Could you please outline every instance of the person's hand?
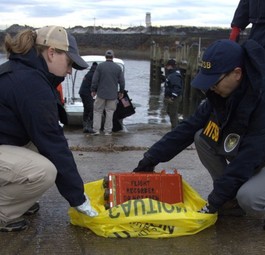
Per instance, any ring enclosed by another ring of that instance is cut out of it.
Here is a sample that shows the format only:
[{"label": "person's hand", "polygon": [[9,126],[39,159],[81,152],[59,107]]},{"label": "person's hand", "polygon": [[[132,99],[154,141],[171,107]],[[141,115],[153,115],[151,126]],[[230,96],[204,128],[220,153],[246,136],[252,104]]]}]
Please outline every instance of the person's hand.
[{"label": "person's hand", "polygon": [[207,204],[197,212],[201,213],[208,214],[213,214],[217,212],[217,210],[212,206],[207,203]]},{"label": "person's hand", "polygon": [[155,167],[155,165],[146,157],[143,158],[143,159],[139,161],[138,166],[132,171],[135,172],[153,172]]},{"label": "person's hand", "polygon": [[229,39],[233,41],[238,42],[239,40],[240,32],[240,28],[236,27],[232,27],[232,29],[230,33]]},{"label": "person's hand", "polygon": [[91,203],[90,205],[90,201],[86,194],[84,194],[86,198],[85,202],[82,204],[74,208],[78,211],[88,216],[92,217],[96,217],[98,214],[98,212],[92,208]]},{"label": "person's hand", "polygon": [[123,98],[124,94],[125,93],[119,92],[118,94],[118,98],[121,99]]},{"label": "person's hand", "polygon": [[175,97],[165,97],[164,100],[165,103],[172,104],[174,103]]},{"label": "person's hand", "polygon": [[94,100],[95,95],[96,97],[96,92],[94,91],[90,93],[92,94],[91,95]]}]

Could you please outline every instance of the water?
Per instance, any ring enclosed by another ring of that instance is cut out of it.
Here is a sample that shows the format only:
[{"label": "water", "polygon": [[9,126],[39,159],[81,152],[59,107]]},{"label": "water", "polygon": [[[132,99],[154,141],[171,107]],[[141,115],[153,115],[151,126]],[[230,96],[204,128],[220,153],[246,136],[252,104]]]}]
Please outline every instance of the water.
[{"label": "water", "polygon": [[[135,108],[136,113],[133,115],[124,119],[124,124],[131,124],[146,123],[150,124],[169,123],[169,119],[164,110],[163,105],[163,86],[159,93],[151,93],[150,88],[150,62],[145,60],[137,60],[123,59],[125,66],[125,79],[126,85],[125,87],[128,92],[133,104]],[[77,79],[75,91],[75,97],[79,97],[78,92],[82,81]],[[5,56],[6,55],[0,54],[0,63],[6,62]],[[64,94],[66,95],[70,93],[69,88],[64,90]],[[82,75],[79,77],[83,77],[87,71],[83,71]]]},{"label": "water", "polygon": [[151,124],[156,123],[165,123],[170,122],[168,118],[163,107],[163,93],[162,88],[160,93],[151,93],[150,88],[150,61],[130,60],[124,59],[125,66],[125,70],[126,88],[130,94],[128,95],[132,98],[132,102],[136,107],[136,113],[129,117],[124,120],[124,124],[147,123]]},{"label": "water", "polygon": [[[129,95],[135,108],[136,113],[133,115],[124,119],[124,124],[130,124],[145,123],[154,124],[165,123],[169,123],[169,119],[165,112],[163,105],[163,87],[159,93],[151,93],[150,88],[150,61],[143,60],[139,60],[123,59],[125,66],[125,82],[126,84],[125,89],[128,90]],[[73,94],[75,98],[79,98],[78,92],[83,78],[87,71],[87,70],[83,71],[79,71],[75,79],[75,84],[74,93],[71,89],[71,84],[73,83],[69,80],[72,78],[68,76],[63,84],[64,88],[64,94],[67,99],[69,94],[69,100]]]}]

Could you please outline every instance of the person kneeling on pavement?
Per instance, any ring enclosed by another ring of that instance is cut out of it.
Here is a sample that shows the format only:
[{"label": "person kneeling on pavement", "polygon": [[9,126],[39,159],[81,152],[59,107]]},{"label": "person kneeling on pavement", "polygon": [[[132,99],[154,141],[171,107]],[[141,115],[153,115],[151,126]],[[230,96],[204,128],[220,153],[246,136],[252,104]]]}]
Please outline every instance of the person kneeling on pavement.
[{"label": "person kneeling on pavement", "polygon": [[207,203],[199,212],[204,213],[213,213],[241,215],[247,212],[265,212],[265,152],[264,148],[265,140],[265,71],[265,53],[263,48],[253,40],[248,40],[241,46],[233,41],[224,39],[216,41],[207,48],[203,56],[202,65],[199,72],[191,83],[192,87],[199,89],[206,95],[206,99],[201,102],[194,114],[183,121],[173,130],[167,133],[148,150],[133,172],[152,172],[157,164],[169,161],[194,142],[201,162],[209,172],[213,180],[213,189],[207,199]]},{"label": "person kneeling on pavement", "polygon": [[77,210],[91,217],[97,216],[97,212],[91,207],[89,199],[84,193],[84,185],[69,147],[59,122],[66,123],[66,113],[57,95],[56,87],[62,82],[67,74],[71,74],[73,67],[80,70],[87,68],[87,63],[80,57],[75,39],[64,28],[55,26],[47,26],[34,31],[29,29],[22,31],[14,37],[7,35],[5,39],[5,47],[7,51],[9,60],[0,66],[0,201],[0,231],[4,232],[24,230],[28,228],[28,223],[22,216],[33,214],[39,210],[38,200],[55,182],[61,195]]}]

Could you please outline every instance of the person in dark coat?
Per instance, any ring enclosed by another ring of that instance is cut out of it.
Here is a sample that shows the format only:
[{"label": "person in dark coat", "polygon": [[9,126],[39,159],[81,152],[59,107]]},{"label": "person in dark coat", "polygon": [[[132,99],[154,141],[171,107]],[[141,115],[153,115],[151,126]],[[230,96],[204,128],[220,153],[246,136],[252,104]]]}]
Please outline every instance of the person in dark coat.
[{"label": "person in dark coat", "polygon": [[84,77],[82,83],[80,87],[79,94],[81,98],[83,105],[84,108],[83,113],[83,132],[86,133],[94,133],[93,128],[93,106],[94,100],[91,95],[91,86],[93,75],[97,67],[97,62],[93,62],[93,63],[90,69]]},{"label": "person in dark coat", "polygon": [[[158,163],[169,161],[194,142],[199,157],[202,163],[209,172],[213,180],[213,188],[208,197],[208,202],[199,212],[204,213],[211,213],[220,212],[225,208],[229,209],[231,213],[236,212],[241,215],[247,212],[265,212],[265,152],[264,148],[265,140],[265,78],[264,69],[265,49],[254,40],[248,40],[242,45],[228,39],[223,39],[215,42],[207,48],[203,56],[201,69],[192,82],[192,87],[199,89],[206,95],[206,99],[202,101],[193,115],[184,120],[173,130],[167,133],[146,152],[133,172],[152,172]],[[225,207],[229,202],[231,207]]]},{"label": "person in dark coat", "polygon": [[8,54],[8,60],[0,66],[0,202],[0,231],[4,232],[24,230],[28,228],[28,222],[22,216],[26,214],[32,214],[39,210],[38,201],[46,190],[56,183],[59,192],[68,202],[70,206],[90,217],[94,217],[98,214],[92,207],[89,199],[84,192],[84,183],[78,171],[74,158],[64,135],[64,131],[59,122],[66,123],[66,112],[58,96],[56,88],[64,79],[67,74],[71,74],[73,67],[79,71],[89,67],[79,54],[75,38],[62,27],[56,26],[46,26],[35,31],[28,29],[22,31],[12,38],[9,34],[5,38],[5,47]]},{"label": "person in dark coat", "polygon": [[166,77],[165,81],[164,102],[166,109],[166,111],[170,119],[171,124],[171,128],[174,129],[177,125],[179,121],[178,114],[178,110],[181,97],[182,93],[182,79],[180,71],[176,69],[176,61],[173,59],[169,59],[165,67],[165,71]]},{"label": "person in dark coat", "polygon": [[238,5],[235,11],[231,24],[232,29],[229,38],[234,41],[239,41],[239,36],[241,31],[245,30],[246,27],[250,24],[252,24],[250,31],[249,38],[254,40],[261,44],[265,48],[265,1],[259,0],[261,1],[253,0],[240,0]]}]

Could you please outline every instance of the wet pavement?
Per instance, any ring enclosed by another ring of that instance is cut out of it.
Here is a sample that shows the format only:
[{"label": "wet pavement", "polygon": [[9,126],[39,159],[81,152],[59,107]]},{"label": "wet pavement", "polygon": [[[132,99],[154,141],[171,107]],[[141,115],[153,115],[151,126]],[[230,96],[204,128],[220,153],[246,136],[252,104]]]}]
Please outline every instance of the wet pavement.
[{"label": "wet pavement", "polygon": [[[135,238],[125,239],[106,238],[97,236],[88,229],[71,225],[67,212],[69,207],[67,202],[62,198],[54,186],[44,194],[40,201],[41,210],[35,215],[28,217],[30,228],[26,231],[15,233],[0,233],[0,255],[9,255],[21,254],[26,255],[37,254],[43,255],[64,254],[112,255],[127,254],[148,254],[157,255],[182,254],[199,255],[203,254],[226,255],[265,254],[265,232],[262,227],[262,217],[258,215],[248,215],[244,217],[220,217],[215,225],[194,235],[164,239]],[[161,124],[157,125],[134,125],[128,126],[128,133],[116,133],[112,136],[85,136],[80,128],[66,129],[66,135],[81,175],[85,182],[101,179],[110,171],[121,172],[132,171],[142,157],[144,151],[169,130],[169,126]],[[171,161],[158,165],[156,170],[165,169],[170,170],[176,168],[187,182],[200,193],[205,199],[213,186],[208,172],[204,169],[197,156],[194,146],[190,146]]]}]

